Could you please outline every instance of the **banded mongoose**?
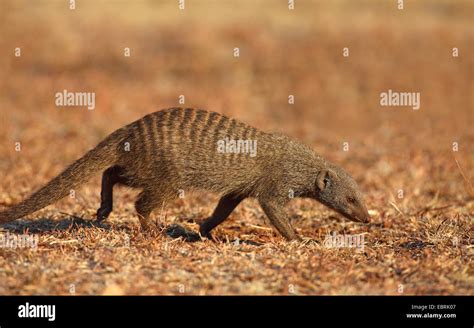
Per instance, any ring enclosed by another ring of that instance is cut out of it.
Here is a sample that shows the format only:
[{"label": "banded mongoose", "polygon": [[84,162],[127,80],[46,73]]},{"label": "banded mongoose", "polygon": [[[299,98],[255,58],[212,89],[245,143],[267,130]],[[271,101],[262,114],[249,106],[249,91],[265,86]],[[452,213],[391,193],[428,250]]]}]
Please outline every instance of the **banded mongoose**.
[{"label": "banded mongoose", "polygon": [[[135,206],[142,229],[149,229],[149,217],[152,211],[178,195],[180,191],[198,189],[211,191],[222,195],[211,217],[200,224],[200,235],[210,238],[210,231],[224,221],[243,199],[250,197],[256,198],[270,221],[277,231],[288,240],[299,239],[290,223],[284,207],[293,197],[307,197],[315,199],[353,221],[368,222],[369,215],[357,184],[348,173],[315,153],[312,149],[281,134],[266,133],[248,125],[215,112],[188,108],[171,108],[152,113],[115,131],[30,197],[0,213],[0,224],[12,221],[41,209],[61,199],[99,172],[103,171],[100,207],[97,211],[97,220],[102,221],[108,217],[113,208],[113,187],[117,184],[141,189]],[[250,141],[256,148],[254,154],[248,152],[243,142],[240,149],[230,147],[218,149],[226,139],[229,147],[233,141]]]}]

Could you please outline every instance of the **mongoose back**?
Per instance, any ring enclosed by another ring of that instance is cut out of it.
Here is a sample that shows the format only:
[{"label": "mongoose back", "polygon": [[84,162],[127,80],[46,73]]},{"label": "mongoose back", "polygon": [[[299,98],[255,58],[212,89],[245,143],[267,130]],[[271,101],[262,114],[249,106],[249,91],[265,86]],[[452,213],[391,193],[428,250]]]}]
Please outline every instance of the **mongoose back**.
[{"label": "mongoose back", "polygon": [[283,135],[264,132],[248,125],[215,112],[188,108],[171,108],[152,113],[115,131],[47,184],[25,200],[0,212],[0,224],[20,218],[43,208],[65,197],[71,189],[77,188],[99,172],[103,172],[100,207],[97,211],[97,220],[102,221],[108,217],[113,208],[113,187],[117,184],[141,189],[135,206],[142,229],[148,229],[150,213],[183,191],[198,189],[216,192],[222,196],[211,216],[200,225],[201,236],[210,237],[211,230],[224,221],[240,202],[248,197],[256,198],[270,221],[279,233],[289,240],[298,238],[288,219],[284,207],[292,197],[307,197],[315,199],[353,221],[368,222],[369,216],[361,193],[355,181],[342,169],[319,156],[310,148]]}]

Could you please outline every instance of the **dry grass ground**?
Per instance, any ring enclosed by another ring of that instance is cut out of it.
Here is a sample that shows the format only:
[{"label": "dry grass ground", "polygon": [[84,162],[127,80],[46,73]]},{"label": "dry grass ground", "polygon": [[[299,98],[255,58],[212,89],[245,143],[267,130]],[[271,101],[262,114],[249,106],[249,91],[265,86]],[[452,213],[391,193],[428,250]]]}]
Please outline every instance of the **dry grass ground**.
[{"label": "dry grass ground", "polygon": [[[65,199],[22,220],[1,227],[3,234],[26,233],[39,238],[38,248],[0,248],[0,294],[406,294],[474,294],[472,255],[474,196],[472,177],[474,171],[473,18],[474,6],[470,1],[406,1],[404,10],[396,10],[396,1],[296,1],[296,9],[290,12],[283,1],[187,1],[185,11],[179,11],[176,2],[82,0],[72,12],[64,1],[0,1],[0,208],[18,202],[60,172],[66,166],[115,129],[150,112],[177,105],[179,95],[186,95],[186,106],[206,108],[227,114],[265,130],[278,130],[307,143],[324,156],[349,170],[365,192],[373,223],[365,226],[347,221],[312,200],[294,200],[288,208],[294,226],[306,241],[287,243],[270,228],[255,201],[245,201],[215,233],[217,240],[189,243],[181,239],[171,239],[158,230],[150,234],[141,234],[132,204],[136,191],[117,189],[114,213],[102,226],[92,222],[99,202],[99,177],[78,190],[75,199]],[[155,213],[154,220],[166,226],[177,222],[196,231],[199,222],[210,214],[218,197],[201,191],[168,205],[162,213]],[[63,90],[96,92],[96,108],[92,112],[82,108],[56,108],[53,95]],[[406,107],[380,107],[379,94],[388,90],[421,92],[421,109],[416,111]],[[333,231],[339,234],[364,234],[365,247],[361,252],[350,248],[326,248],[323,239]],[[123,47],[131,47],[131,57],[123,57]],[[22,57],[14,57],[14,47],[21,47]],[[233,47],[240,47],[240,58],[233,57]],[[350,48],[350,57],[342,57],[343,47]],[[287,104],[289,94],[295,95],[295,105]],[[452,47],[459,47],[459,57],[452,57]],[[21,142],[21,152],[14,151],[16,142]],[[349,142],[349,151],[343,151],[343,142]],[[454,141],[460,146],[453,152]]]}]

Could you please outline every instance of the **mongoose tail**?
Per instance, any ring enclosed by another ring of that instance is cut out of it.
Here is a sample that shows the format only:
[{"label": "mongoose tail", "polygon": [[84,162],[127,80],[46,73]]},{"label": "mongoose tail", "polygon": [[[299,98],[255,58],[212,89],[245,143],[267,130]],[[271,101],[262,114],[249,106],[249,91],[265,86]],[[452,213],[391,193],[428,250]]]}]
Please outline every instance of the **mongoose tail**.
[{"label": "mongoose tail", "polygon": [[71,189],[77,188],[81,185],[89,180],[95,174],[112,165],[116,161],[117,155],[117,150],[116,146],[120,129],[105,139],[94,148],[87,152],[84,156],[77,160],[56,177],[25,200],[11,207],[0,213],[0,224],[9,222],[25,216],[43,208],[67,196]]}]

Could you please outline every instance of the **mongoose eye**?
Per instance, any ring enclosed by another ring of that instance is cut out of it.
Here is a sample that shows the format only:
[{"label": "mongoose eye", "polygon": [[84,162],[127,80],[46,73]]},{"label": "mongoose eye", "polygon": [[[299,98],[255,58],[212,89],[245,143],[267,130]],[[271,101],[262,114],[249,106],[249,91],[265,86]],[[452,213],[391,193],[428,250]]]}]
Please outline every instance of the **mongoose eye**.
[{"label": "mongoose eye", "polygon": [[351,197],[348,197],[347,200],[349,203],[353,204],[357,203],[356,202],[355,198]]}]

